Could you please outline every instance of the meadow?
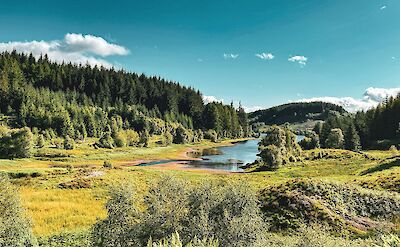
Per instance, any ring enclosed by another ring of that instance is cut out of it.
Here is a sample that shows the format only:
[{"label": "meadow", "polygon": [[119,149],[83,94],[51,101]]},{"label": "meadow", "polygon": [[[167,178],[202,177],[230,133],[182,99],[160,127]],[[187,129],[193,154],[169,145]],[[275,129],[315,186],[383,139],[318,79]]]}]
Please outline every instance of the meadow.
[{"label": "meadow", "polygon": [[[35,157],[27,159],[0,160],[0,171],[8,174],[13,184],[17,185],[22,201],[23,206],[27,209],[27,213],[32,220],[34,234],[40,238],[47,239],[60,234],[74,235],[88,232],[96,222],[106,217],[105,202],[109,199],[108,192],[110,188],[118,185],[129,184],[134,187],[136,192],[142,195],[147,193],[149,186],[163,175],[170,175],[195,185],[204,181],[230,181],[248,183],[258,192],[270,188],[278,188],[288,182],[304,179],[309,179],[318,183],[329,183],[354,186],[384,193],[400,193],[400,165],[399,159],[400,151],[367,151],[360,153],[342,150],[317,149],[304,151],[302,161],[281,168],[275,171],[240,173],[219,172],[166,166],[160,167],[140,167],[134,165],[145,160],[190,159],[186,152],[198,151],[207,147],[214,147],[224,145],[232,145],[230,139],[217,144],[207,141],[198,144],[174,145],[163,147],[156,145],[157,137],[154,137],[149,148],[135,148],[129,147],[110,150],[104,149],[93,149],[90,145],[91,140],[78,144],[75,150],[63,150],[46,147],[36,150]],[[392,230],[399,231],[400,227],[399,220],[392,222]],[[369,235],[369,230],[357,232],[362,235]],[[103,166],[105,160],[111,163],[112,167]]]}]

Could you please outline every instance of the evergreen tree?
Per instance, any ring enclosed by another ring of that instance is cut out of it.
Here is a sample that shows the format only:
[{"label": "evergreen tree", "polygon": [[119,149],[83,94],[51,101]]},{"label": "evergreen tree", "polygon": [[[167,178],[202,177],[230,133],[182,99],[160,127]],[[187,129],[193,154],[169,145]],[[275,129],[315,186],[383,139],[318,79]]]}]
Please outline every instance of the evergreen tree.
[{"label": "evergreen tree", "polygon": [[354,125],[355,124],[350,124],[346,132],[345,139],[345,149],[353,151],[360,151],[361,149],[360,138],[358,134]]}]

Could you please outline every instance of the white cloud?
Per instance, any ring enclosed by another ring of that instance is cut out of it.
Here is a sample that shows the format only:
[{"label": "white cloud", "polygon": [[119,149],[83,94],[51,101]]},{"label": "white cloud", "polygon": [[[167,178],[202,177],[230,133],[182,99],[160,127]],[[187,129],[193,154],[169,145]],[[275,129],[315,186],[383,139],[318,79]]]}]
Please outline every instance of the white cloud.
[{"label": "white cloud", "polygon": [[288,61],[293,62],[299,63],[300,65],[305,66],[308,60],[308,58],[304,56],[300,56],[296,55],[297,56],[293,56],[288,59]]},{"label": "white cloud", "polygon": [[108,68],[114,66],[103,58],[112,55],[126,55],[130,52],[125,47],[110,43],[102,38],[91,35],[73,34],[69,33],[65,35],[64,40],[40,41],[28,41],[20,42],[16,41],[12,42],[6,42],[0,43],[0,52],[7,51],[11,51],[15,50],[22,53],[31,53],[37,58],[41,55],[47,54],[48,58],[52,61],[57,62],[71,62],[77,64],[85,64],[103,66]]},{"label": "white cloud", "polygon": [[214,102],[219,102],[223,103],[224,101],[223,99],[219,99],[214,96],[207,96],[203,95],[203,100],[205,104],[211,103]]},{"label": "white cloud", "polygon": [[252,112],[259,110],[264,109],[263,107],[259,106],[254,106],[248,107],[246,106],[242,106],[245,112],[249,113]]},{"label": "white cloud", "polygon": [[364,111],[376,106],[388,97],[397,96],[400,92],[400,88],[389,88],[389,89],[369,87],[365,91],[362,99],[358,99],[351,97],[317,97],[297,100],[294,102],[311,102],[320,101],[324,102],[333,103],[342,106],[350,112],[355,112],[359,111],[364,110]]},{"label": "white cloud", "polygon": [[235,59],[239,57],[239,54],[228,54],[224,53],[223,55],[224,59]]},{"label": "white cloud", "polygon": [[114,44],[109,43],[101,37],[90,35],[83,35],[81,34],[67,33],[64,38],[65,46],[66,50],[74,52],[88,52],[105,57],[105,56],[116,55],[127,55],[130,51],[124,47]]},{"label": "white cloud", "polygon": [[270,60],[274,59],[274,55],[271,53],[263,53],[259,54],[255,54],[255,56],[263,60]]},{"label": "white cloud", "polygon": [[388,6],[384,5],[380,7],[380,10],[383,10],[387,8],[387,7]]}]

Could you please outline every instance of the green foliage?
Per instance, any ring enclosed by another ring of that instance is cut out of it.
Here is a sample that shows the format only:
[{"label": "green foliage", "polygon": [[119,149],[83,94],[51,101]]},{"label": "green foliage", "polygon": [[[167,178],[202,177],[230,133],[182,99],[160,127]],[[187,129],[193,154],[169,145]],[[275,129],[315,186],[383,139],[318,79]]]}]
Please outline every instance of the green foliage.
[{"label": "green foliage", "polygon": [[300,103],[291,103],[273,107],[268,109],[255,111],[249,114],[250,118],[253,122],[262,122],[268,125],[279,125],[283,124],[287,122],[291,123],[300,122],[305,122],[308,120],[325,120],[332,112],[336,112],[340,114],[345,114],[346,112],[343,107],[334,104],[322,102],[304,102]]},{"label": "green foliage", "polygon": [[140,132],[139,143],[141,145],[144,147],[148,147],[149,146],[149,142],[150,136],[148,131],[147,130],[143,130],[145,131]]},{"label": "green foliage", "polygon": [[173,143],[178,144],[186,144],[192,142],[193,138],[193,133],[190,131],[186,129],[182,126],[180,126],[175,130],[175,134],[173,139]]},{"label": "green foliage", "polygon": [[139,135],[136,131],[128,129],[127,131],[126,129],[126,142],[128,146],[137,146],[140,140]]},{"label": "green foliage", "polygon": [[295,162],[299,157],[301,153],[301,149],[299,145],[296,141],[296,137],[290,130],[287,126],[283,128],[276,126],[272,126],[265,137],[261,141],[259,144],[259,149],[260,151],[259,156],[261,157],[263,164],[257,169],[264,170],[277,170],[280,166],[290,162]]},{"label": "green foliage", "polygon": [[117,147],[125,147],[127,145],[127,141],[126,132],[121,130],[116,133],[114,138],[114,142]]},{"label": "green foliage", "polygon": [[114,148],[114,141],[112,137],[110,132],[105,132],[100,139],[96,142],[96,146],[103,148],[107,148],[110,149]]},{"label": "green foliage", "polygon": [[45,144],[45,140],[43,134],[39,134],[36,141],[36,147],[41,148],[43,148]]},{"label": "green foliage", "polygon": [[71,138],[68,136],[66,136],[64,140],[64,149],[67,150],[71,150],[75,148],[75,141]]},{"label": "green foliage", "polygon": [[173,142],[173,136],[170,132],[166,131],[162,134],[161,140],[161,144],[164,146],[167,146],[172,144]]},{"label": "green foliage", "polygon": [[[182,181],[169,177],[163,177],[151,187],[143,202],[144,212],[138,209],[140,198],[135,198],[131,189],[123,188],[118,188],[111,191],[111,198],[106,206],[108,213],[107,218],[97,223],[93,231],[93,239],[96,246],[143,246],[152,241],[170,244],[172,240],[166,238],[177,233],[181,233],[184,239],[178,241],[176,234],[175,241],[183,246],[192,243],[192,246],[213,246],[216,242],[211,239],[217,239],[221,246],[248,246],[257,241],[264,226],[258,206],[255,192],[250,189],[248,185],[241,183],[230,184],[226,183],[205,183],[199,186],[193,187]],[[210,239],[200,241],[195,239]]]},{"label": "green foliage", "polygon": [[31,156],[33,151],[33,136],[29,128],[25,127],[26,128],[12,130],[4,129],[2,134],[0,136],[0,157],[5,158],[26,158]]},{"label": "green foliage", "polygon": [[337,128],[335,129],[331,129],[329,134],[325,142],[325,147],[329,148],[340,149],[344,148],[344,137],[341,129]]},{"label": "green foliage", "polygon": [[218,247],[218,241],[212,239],[212,238],[208,239],[206,238],[202,240],[200,240],[196,238],[194,239],[189,243],[185,245],[182,242],[178,233],[174,233],[169,237],[164,239],[157,242],[153,242],[150,238],[147,245],[147,247],[184,247],[182,246],[189,247]]},{"label": "green foliage", "polygon": [[39,246],[44,247],[49,247],[70,246],[89,247],[93,246],[91,240],[91,236],[89,232],[85,231],[81,232],[64,232],[59,234],[48,236],[43,236],[38,238],[38,242]]},{"label": "green foliage", "polygon": [[304,139],[299,142],[299,144],[303,150],[309,150],[313,149],[320,148],[319,136],[314,132],[310,132],[312,133],[308,133]]},{"label": "green foliage", "polygon": [[209,140],[213,142],[217,142],[218,140],[218,135],[216,131],[212,129],[208,130],[204,133],[204,138]]},{"label": "green foliage", "polygon": [[7,178],[4,174],[0,174],[0,242],[0,246],[9,247],[16,247],[35,246],[37,245],[36,240],[32,233],[29,221],[25,217],[25,212],[21,206],[21,203],[17,193],[15,193],[15,189],[10,183]]},{"label": "green foliage", "polygon": [[384,228],[386,223],[380,220],[394,220],[400,212],[400,199],[397,195],[374,191],[365,190],[355,186],[337,184],[311,180],[307,179],[290,180],[286,184],[262,190],[259,198],[265,219],[270,223],[272,230],[291,229],[295,229],[304,224],[314,224],[327,225],[334,231],[345,233],[346,232],[365,232],[373,229],[379,226]]},{"label": "green foliage", "polygon": [[350,124],[346,132],[345,139],[345,149],[355,151],[360,151],[361,149],[360,137],[359,136],[355,128],[354,124]]}]

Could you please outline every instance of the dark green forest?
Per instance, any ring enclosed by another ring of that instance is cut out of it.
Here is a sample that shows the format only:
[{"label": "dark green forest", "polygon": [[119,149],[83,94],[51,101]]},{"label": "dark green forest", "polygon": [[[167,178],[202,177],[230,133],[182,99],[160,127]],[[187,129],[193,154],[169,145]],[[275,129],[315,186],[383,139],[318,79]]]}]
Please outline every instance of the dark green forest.
[{"label": "dark green forest", "polygon": [[346,110],[342,107],[334,104],[322,102],[311,102],[307,103],[305,102],[303,103],[290,103],[277,106],[266,109],[256,111],[249,114],[249,118],[250,118],[252,122],[262,122],[268,125],[278,124],[277,125],[283,124],[287,122],[292,123],[300,122],[304,122],[308,120],[324,120],[328,117],[330,112],[334,111],[341,114],[346,113]]},{"label": "dark green forest", "polygon": [[[101,67],[85,65],[77,65],[69,63],[59,64],[51,62],[45,54],[37,60],[31,55],[14,52],[0,54],[0,112],[3,116],[1,121],[13,128],[29,127],[36,135],[43,136],[46,140],[61,137],[67,140],[80,140],[90,137],[99,138],[99,147],[112,147],[112,137],[117,147],[119,142],[116,138],[121,135],[121,131],[133,130],[145,143],[147,136],[155,134],[165,135],[170,139],[169,134],[173,135],[175,141],[189,142],[210,136],[214,139],[243,137],[250,134],[246,113],[240,106],[238,110],[232,105],[224,105],[220,103],[214,103],[204,104],[200,91],[155,76],[151,77],[121,70],[109,69]],[[209,131],[207,136],[203,133]]]}]

